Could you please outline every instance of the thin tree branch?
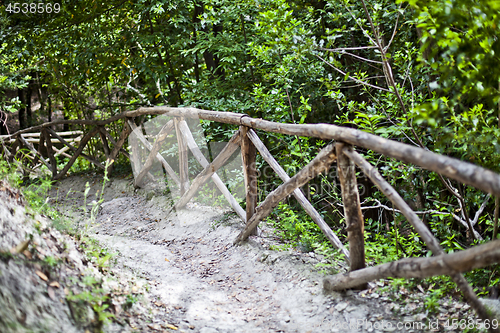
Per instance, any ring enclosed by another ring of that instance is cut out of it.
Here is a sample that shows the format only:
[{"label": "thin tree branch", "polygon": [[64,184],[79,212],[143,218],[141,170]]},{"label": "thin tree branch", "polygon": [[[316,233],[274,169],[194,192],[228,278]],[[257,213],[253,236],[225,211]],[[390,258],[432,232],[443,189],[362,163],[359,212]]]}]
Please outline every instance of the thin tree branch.
[{"label": "thin tree branch", "polygon": [[336,51],[332,51],[332,49],[328,49],[320,47],[318,49],[322,50],[323,51],[327,51],[336,53],[349,55],[355,58],[359,59],[363,61],[375,63],[379,64],[383,64],[383,62],[369,59],[353,54],[349,52],[345,52],[344,50]]},{"label": "thin tree branch", "polygon": [[[363,85],[369,86],[373,88],[388,92],[392,92],[390,90],[374,85],[364,82],[349,75],[348,77],[352,80]],[[320,56],[318,55],[314,55],[318,58],[324,62],[338,72],[345,76],[347,74],[341,70],[337,68],[327,61]]]}]

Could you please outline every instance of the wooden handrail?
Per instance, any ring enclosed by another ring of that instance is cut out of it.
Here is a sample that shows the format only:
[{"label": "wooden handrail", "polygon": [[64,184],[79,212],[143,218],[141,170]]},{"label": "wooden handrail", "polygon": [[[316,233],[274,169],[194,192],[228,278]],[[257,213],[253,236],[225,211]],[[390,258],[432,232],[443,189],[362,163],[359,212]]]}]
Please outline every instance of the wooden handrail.
[{"label": "wooden handrail", "polygon": [[241,125],[269,132],[308,137],[314,137],[326,140],[336,140],[374,151],[383,155],[433,171],[496,196],[500,196],[500,175],[494,172],[471,163],[462,161],[458,159],[442,155],[417,147],[384,138],[355,129],[329,124],[292,124],[278,123],[265,120],[252,118],[245,114],[238,113],[211,111],[194,108],[179,108],[163,106],[157,107],[144,107],[137,110],[124,112],[105,120],[59,120],[24,129],[10,135],[11,137],[19,134],[36,131],[49,126],[61,124],[73,124],[102,126],[121,119],[135,117],[143,115],[163,115],[207,120],[240,126]]}]

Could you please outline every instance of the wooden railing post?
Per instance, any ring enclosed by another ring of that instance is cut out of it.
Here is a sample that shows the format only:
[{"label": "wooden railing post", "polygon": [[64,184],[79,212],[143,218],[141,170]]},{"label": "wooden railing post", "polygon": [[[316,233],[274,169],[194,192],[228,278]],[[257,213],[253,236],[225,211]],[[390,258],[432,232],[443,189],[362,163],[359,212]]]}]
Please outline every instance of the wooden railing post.
[{"label": "wooden railing post", "polygon": [[15,157],[18,148],[19,146],[19,150],[22,146],[22,145],[19,138],[20,134],[19,136],[16,136],[16,138],[12,146],[11,147],[11,152],[9,156],[8,157],[8,162],[11,163],[12,163]]},{"label": "wooden railing post", "polygon": [[[348,233],[350,260],[350,270],[352,271],[366,267],[365,266],[364,235],[364,224],[357,185],[354,162],[345,155],[342,151],[343,147],[348,145],[339,142],[336,143],[337,161],[337,165],[338,175],[340,180],[346,225],[346,229]],[[366,283],[356,287],[356,289],[366,289]]]},{"label": "wooden railing post", "polygon": [[[249,128],[245,126],[240,126],[240,138],[241,154],[243,165],[246,199],[246,218],[248,222],[254,214],[257,206],[258,196],[258,186],[256,162],[256,147],[250,140],[247,135],[248,130]],[[256,227],[251,234],[254,235],[258,235],[258,228]]]},{"label": "wooden railing post", "polygon": [[177,139],[178,145],[179,161],[180,187],[180,192],[181,196],[188,191],[189,187],[190,187],[189,182],[189,175],[187,142],[185,141],[181,132],[182,130],[178,123],[184,119],[176,117],[174,119],[174,124],[176,132]]},{"label": "wooden railing post", "polygon": [[42,145],[42,137],[46,138],[45,139],[46,147],[51,167],[53,178],[56,177],[57,173],[57,162],[55,158],[51,140],[51,137],[47,129],[43,128],[41,132],[40,141],[40,145]]}]

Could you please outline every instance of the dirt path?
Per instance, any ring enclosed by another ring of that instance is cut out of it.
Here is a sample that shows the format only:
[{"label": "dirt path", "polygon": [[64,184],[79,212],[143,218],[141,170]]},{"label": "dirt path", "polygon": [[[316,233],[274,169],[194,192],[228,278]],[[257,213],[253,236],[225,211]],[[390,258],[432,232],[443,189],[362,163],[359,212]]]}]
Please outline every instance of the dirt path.
[{"label": "dirt path", "polygon": [[[112,251],[118,252],[118,265],[148,280],[150,286],[149,293],[153,306],[149,323],[141,325],[154,331],[165,329],[167,322],[185,332],[353,332],[402,331],[396,329],[396,322],[403,320],[391,312],[393,306],[386,298],[365,292],[353,292],[324,294],[322,288],[322,276],[314,266],[324,259],[312,253],[303,253],[292,251],[269,251],[269,244],[277,242],[270,231],[265,226],[260,237],[255,237],[241,246],[232,246],[232,242],[243,226],[241,220],[224,210],[190,203],[184,211],[166,216],[166,210],[169,206],[169,199],[159,195],[161,189],[134,191],[130,179],[115,179],[106,186],[104,194],[105,201],[97,217],[95,226],[91,231],[95,237]],[[64,204],[67,210],[76,213],[83,203],[83,194],[85,181],[93,183],[89,196],[101,187],[97,180],[70,177],[56,185],[52,193],[53,204]],[[131,320],[130,328],[139,327],[141,323]],[[348,326],[356,323],[361,326]]]}]

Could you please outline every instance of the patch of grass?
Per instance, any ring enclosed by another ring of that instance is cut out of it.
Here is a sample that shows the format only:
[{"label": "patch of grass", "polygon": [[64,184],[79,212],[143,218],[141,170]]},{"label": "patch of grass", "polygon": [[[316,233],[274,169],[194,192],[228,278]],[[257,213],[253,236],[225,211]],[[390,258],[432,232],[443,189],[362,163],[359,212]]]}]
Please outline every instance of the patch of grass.
[{"label": "patch of grass", "polygon": [[90,262],[91,261],[102,273],[108,270],[113,259],[116,254],[114,253],[109,253],[107,249],[102,247],[98,242],[98,241],[92,238],[86,236],[80,239],[80,246],[84,253]]},{"label": "patch of grass", "polygon": [[[82,281],[85,286],[85,290],[79,293],[70,292],[66,297],[67,300],[74,303],[72,308],[75,309],[75,305],[80,308],[84,307],[88,304],[92,309],[97,317],[97,326],[100,331],[105,324],[108,323],[110,319],[116,316],[107,310],[110,305],[106,302],[109,300],[109,296],[101,286],[103,281],[98,280],[91,276],[84,276]],[[87,318],[77,318],[77,320],[83,321]]]},{"label": "patch of grass", "polygon": [[132,308],[133,305],[138,302],[138,297],[131,294],[128,294],[126,297],[125,304],[123,305],[123,309],[126,311]]},{"label": "patch of grass", "polygon": [[43,260],[45,264],[51,268],[53,268],[57,266],[61,261],[52,256],[48,256],[43,259]]}]

